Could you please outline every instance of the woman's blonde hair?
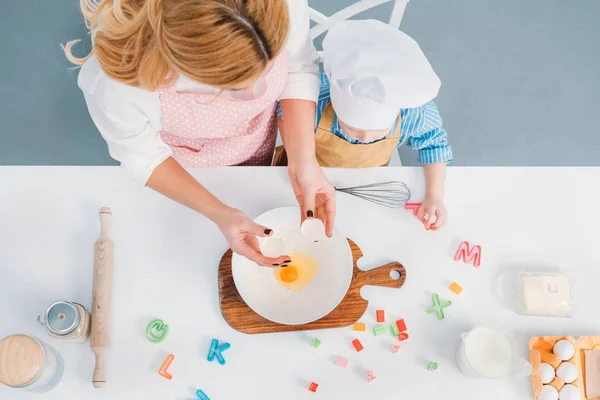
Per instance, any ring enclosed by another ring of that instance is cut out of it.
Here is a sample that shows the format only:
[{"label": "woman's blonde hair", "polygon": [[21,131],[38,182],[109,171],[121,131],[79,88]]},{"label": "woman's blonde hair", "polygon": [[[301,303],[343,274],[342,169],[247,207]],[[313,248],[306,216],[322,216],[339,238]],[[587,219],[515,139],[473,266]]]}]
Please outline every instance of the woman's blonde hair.
[{"label": "woman's blonde hair", "polygon": [[230,89],[259,76],[284,47],[289,29],[289,17],[286,0],[80,0],[81,9],[88,28],[95,36],[91,53],[82,58],[75,57],[71,52],[73,45],[80,40],[69,41],[63,48],[67,57],[73,64],[81,65],[94,54],[105,73],[114,79],[129,85],[153,91],[159,87],[172,84],[180,73],[193,80],[218,88]]}]

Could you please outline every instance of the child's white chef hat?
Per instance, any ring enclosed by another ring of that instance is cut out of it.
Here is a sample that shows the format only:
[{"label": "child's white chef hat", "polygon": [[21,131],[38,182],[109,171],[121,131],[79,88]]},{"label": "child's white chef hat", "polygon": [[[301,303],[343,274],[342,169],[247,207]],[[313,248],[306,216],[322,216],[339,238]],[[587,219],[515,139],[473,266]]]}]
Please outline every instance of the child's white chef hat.
[{"label": "child's white chef hat", "polygon": [[349,20],[337,24],[331,28],[323,43],[324,53],[323,57],[324,69],[331,82],[331,99],[335,110],[340,119],[352,127],[359,129],[380,130],[392,126],[401,108],[414,108],[422,106],[436,97],[441,83],[416,41],[404,33],[382,22],[374,20]]}]

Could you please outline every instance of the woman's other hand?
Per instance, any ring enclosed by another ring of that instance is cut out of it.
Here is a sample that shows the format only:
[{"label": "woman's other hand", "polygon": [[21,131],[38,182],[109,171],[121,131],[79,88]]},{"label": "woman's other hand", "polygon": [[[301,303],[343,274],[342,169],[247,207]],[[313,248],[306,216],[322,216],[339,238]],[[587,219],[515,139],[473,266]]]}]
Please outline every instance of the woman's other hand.
[{"label": "woman's other hand", "polygon": [[265,257],[260,251],[259,244],[257,236],[264,237],[272,236],[273,231],[266,227],[257,224],[245,214],[237,209],[229,208],[213,219],[223,235],[234,252],[251,260],[262,266],[268,266],[275,267],[289,264],[292,259],[288,256],[282,256],[275,258]]}]

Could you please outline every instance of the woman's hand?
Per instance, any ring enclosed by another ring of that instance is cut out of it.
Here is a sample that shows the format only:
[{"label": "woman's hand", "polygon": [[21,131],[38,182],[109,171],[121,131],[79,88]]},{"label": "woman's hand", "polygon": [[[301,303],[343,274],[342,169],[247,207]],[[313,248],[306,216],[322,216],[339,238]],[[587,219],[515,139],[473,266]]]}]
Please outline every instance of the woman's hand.
[{"label": "woman's hand", "polygon": [[336,212],[335,195],[335,189],[326,176],[317,161],[313,160],[299,163],[290,163],[288,167],[288,171],[294,192],[301,209],[301,220],[303,221],[308,217],[315,217],[321,219],[326,228],[326,234],[329,238],[333,232]]},{"label": "woman's hand", "polygon": [[437,230],[443,227],[447,221],[447,212],[443,203],[443,199],[441,197],[433,196],[427,196],[418,209],[417,217],[425,226],[425,230]]},{"label": "woman's hand", "polygon": [[273,234],[272,230],[263,226],[257,224],[240,210],[229,208],[224,212],[220,213],[219,216],[213,219],[234,252],[251,260],[262,266],[277,266],[290,264],[291,260],[290,256],[282,256],[275,258],[264,257],[260,251],[257,236],[264,237],[270,236]]}]

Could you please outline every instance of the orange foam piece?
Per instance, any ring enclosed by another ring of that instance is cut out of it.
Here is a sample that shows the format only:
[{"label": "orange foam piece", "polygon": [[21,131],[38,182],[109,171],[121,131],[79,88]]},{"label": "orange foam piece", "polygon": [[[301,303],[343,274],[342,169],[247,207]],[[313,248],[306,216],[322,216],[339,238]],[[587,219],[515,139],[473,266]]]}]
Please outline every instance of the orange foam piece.
[{"label": "orange foam piece", "polygon": [[407,328],[404,319],[400,319],[395,322],[399,332],[403,332],[407,330]]},{"label": "orange foam piece", "polygon": [[385,314],[384,310],[377,310],[376,313],[377,322],[379,322],[380,323],[385,321]]},{"label": "orange foam piece", "polygon": [[352,342],[352,343],[356,350],[358,352],[362,351],[364,348],[360,341],[358,339],[354,339]]},{"label": "orange foam piece", "polygon": [[353,330],[356,331],[366,331],[366,324],[364,323],[355,323],[353,326]]},{"label": "orange foam piece", "polygon": [[171,364],[174,359],[174,355],[170,354],[169,354],[161,366],[158,372],[159,374],[169,380],[173,379],[172,375],[167,372],[167,370]]},{"label": "orange foam piece", "polygon": [[449,290],[453,292],[458,295],[460,295],[463,289],[460,285],[455,282],[451,282],[453,283],[449,286]]}]

